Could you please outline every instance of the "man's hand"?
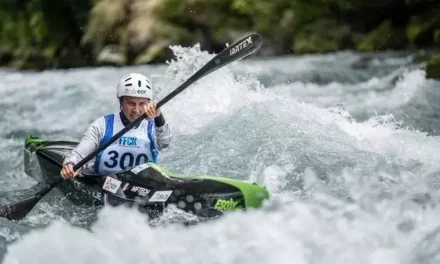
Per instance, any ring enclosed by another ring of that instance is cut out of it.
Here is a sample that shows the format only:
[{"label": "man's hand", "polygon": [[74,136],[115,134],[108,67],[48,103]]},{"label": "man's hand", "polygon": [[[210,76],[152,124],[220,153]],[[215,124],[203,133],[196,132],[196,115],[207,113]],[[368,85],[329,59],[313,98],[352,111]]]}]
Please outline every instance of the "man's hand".
[{"label": "man's hand", "polygon": [[73,165],[70,163],[63,165],[62,169],[60,174],[63,179],[69,179],[74,177],[77,176],[78,173],[73,170]]},{"label": "man's hand", "polygon": [[147,105],[144,105],[144,111],[146,115],[146,119],[149,120],[159,116],[161,112],[160,113],[160,109],[156,109],[157,102],[155,101],[153,102],[148,102]]}]

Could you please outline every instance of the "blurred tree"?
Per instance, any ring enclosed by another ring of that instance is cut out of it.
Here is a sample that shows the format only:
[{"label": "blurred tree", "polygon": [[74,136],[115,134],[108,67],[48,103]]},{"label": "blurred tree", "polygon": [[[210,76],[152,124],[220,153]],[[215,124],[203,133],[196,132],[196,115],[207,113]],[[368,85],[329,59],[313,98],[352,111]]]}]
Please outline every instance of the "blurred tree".
[{"label": "blurred tree", "polygon": [[216,52],[222,50],[226,42],[230,43],[252,30],[264,36],[263,48],[258,51],[263,54],[276,55],[292,52],[302,53],[315,52],[326,52],[344,49],[373,50],[433,47],[440,39],[440,0],[253,0],[81,0],[61,0],[57,1],[41,0],[1,0],[0,5],[0,63],[4,64],[8,63],[20,67],[41,67],[52,66],[63,67],[87,65],[100,62],[103,57],[112,57],[117,64],[145,63],[167,59],[170,55],[167,48],[169,44],[192,45],[198,42],[205,51]]},{"label": "blurred tree", "polygon": [[37,0],[21,0],[17,1],[5,0],[0,5],[0,51],[4,63],[6,57],[8,62],[14,57],[19,59],[15,62],[16,66],[20,67],[30,61],[43,67],[52,62],[63,53],[69,52],[66,50],[79,47],[83,27],[87,22],[87,14],[91,6],[88,0],[80,1],[67,0],[61,1]]}]

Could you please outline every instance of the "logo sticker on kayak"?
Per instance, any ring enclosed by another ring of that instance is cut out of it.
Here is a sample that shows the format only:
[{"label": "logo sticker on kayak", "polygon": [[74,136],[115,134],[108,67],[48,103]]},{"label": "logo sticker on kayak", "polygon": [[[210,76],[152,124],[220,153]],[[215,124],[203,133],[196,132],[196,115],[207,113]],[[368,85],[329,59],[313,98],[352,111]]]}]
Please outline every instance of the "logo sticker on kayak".
[{"label": "logo sticker on kayak", "polygon": [[218,199],[214,207],[214,209],[222,211],[227,211],[236,209],[238,202],[239,201],[235,201],[232,199],[227,200],[219,199]]},{"label": "logo sticker on kayak", "polygon": [[146,196],[150,191],[151,190],[141,187],[137,186],[133,186],[131,189],[131,191],[136,193],[141,196]]},{"label": "logo sticker on kayak", "polygon": [[169,191],[157,191],[153,194],[149,200],[149,202],[165,202],[170,196],[172,192],[171,190]]},{"label": "logo sticker on kayak", "polygon": [[132,185],[131,187],[129,183],[125,183],[125,184],[122,188],[123,192],[124,191],[131,189]]},{"label": "logo sticker on kayak", "polygon": [[100,200],[101,198],[101,193],[93,190],[92,188],[80,182],[75,180],[73,183],[74,183],[74,188],[75,188],[89,195],[90,195],[96,199]]},{"label": "logo sticker on kayak", "polygon": [[141,164],[137,166],[130,170],[135,174],[137,174],[147,168],[149,168],[149,165],[145,163],[143,164]]},{"label": "logo sticker on kayak", "polygon": [[122,183],[122,182],[118,180],[107,176],[103,186],[102,187],[103,189],[108,191],[112,193],[116,193],[118,189]]}]

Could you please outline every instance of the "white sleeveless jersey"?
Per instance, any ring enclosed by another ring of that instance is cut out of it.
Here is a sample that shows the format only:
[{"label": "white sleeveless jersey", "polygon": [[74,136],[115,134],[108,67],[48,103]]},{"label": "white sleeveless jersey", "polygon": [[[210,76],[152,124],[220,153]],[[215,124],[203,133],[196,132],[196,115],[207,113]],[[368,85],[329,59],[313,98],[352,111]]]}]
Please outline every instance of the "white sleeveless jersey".
[{"label": "white sleeveless jersey", "polygon": [[[129,169],[146,162],[157,162],[157,158],[158,152],[153,141],[153,130],[154,120],[146,121],[144,119],[138,127],[132,129],[127,132],[112,144],[98,154],[95,160],[94,165],[95,172],[101,174],[107,174]],[[120,118],[119,113],[105,115],[105,130],[104,135],[100,143],[102,145],[117,133],[122,130],[124,126]]]}]

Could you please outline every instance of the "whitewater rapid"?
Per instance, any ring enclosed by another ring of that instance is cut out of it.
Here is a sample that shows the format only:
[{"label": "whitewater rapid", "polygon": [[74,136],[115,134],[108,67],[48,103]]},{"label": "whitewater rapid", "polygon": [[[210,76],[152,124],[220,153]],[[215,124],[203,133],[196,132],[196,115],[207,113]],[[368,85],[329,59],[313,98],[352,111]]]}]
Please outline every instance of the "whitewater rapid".
[{"label": "whitewater rapid", "polygon": [[[370,56],[344,52],[326,55],[291,57],[272,59],[255,58],[236,63],[210,74],[174,98],[162,108],[166,119],[173,127],[174,140],[171,147],[160,155],[159,164],[177,173],[217,175],[255,182],[267,186],[273,197],[262,209],[228,213],[220,219],[191,226],[182,226],[179,222],[198,219],[172,208],[152,225],[145,216],[126,208],[105,208],[97,213],[88,208],[76,208],[55,191],[51,197],[45,198],[25,220],[15,223],[0,219],[0,247],[5,263],[324,263],[436,263],[439,259],[439,210],[440,140],[436,133],[440,125],[435,115],[440,94],[437,82],[426,78],[424,70],[411,63],[411,55],[389,54]],[[151,76],[159,100],[164,97],[210,59],[214,56],[195,48],[172,47],[178,59],[167,65],[118,68],[107,67],[48,71],[36,73],[1,70],[0,99],[1,148],[8,150],[8,155],[0,155],[1,189],[9,194],[0,198],[0,203],[10,202],[19,191],[36,183],[23,173],[22,149],[25,135],[32,134],[49,139],[78,140],[89,124],[99,116],[119,109],[114,87],[121,76],[133,70]]]}]

